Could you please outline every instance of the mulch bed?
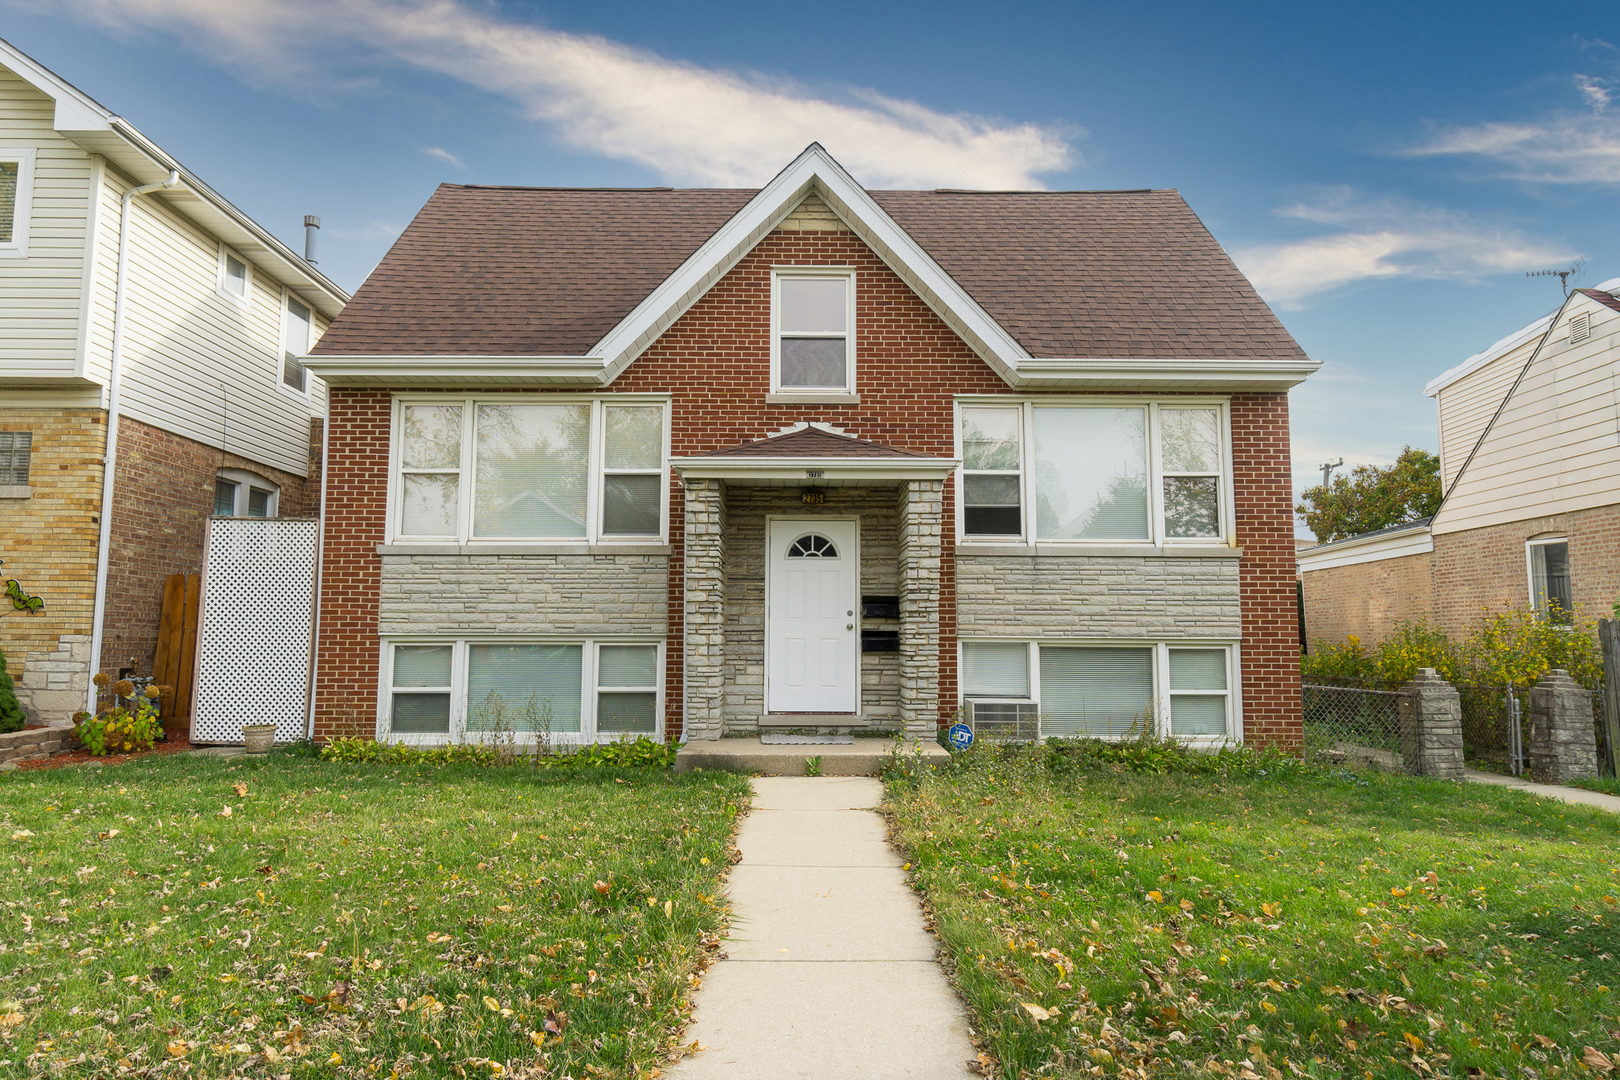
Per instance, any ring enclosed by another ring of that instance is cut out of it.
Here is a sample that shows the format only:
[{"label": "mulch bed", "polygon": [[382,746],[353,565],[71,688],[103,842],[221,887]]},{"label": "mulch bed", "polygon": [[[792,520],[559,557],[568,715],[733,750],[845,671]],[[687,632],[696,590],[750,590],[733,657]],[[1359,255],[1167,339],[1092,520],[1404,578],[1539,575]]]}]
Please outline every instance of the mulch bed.
[{"label": "mulch bed", "polygon": [[126,754],[111,754],[97,757],[82,749],[58,753],[48,758],[19,762],[17,771],[38,771],[92,763],[103,766],[120,764],[138,758],[189,751],[193,748],[185,736],[172,736],[167,740],[158,742],[149,750]]}]

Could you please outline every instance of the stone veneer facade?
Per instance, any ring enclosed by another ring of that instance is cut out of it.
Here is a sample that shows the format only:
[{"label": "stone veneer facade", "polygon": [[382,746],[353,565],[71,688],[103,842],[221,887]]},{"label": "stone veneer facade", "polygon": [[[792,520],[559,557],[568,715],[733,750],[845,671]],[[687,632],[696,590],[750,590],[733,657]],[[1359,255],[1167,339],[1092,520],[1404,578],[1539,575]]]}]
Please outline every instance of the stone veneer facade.
[{"label": "stone veneer facade", "polygon": [[[822,514],[862,517],[862,591],[901,597],[900,654],[862,654],[863,713],[895,717],[911,731],[930,733],[956,711],[958,632],[988,633],[997,589],[1052,624],[1052,633],[1083,636],[1102,610],[1124,613],[1110,637],[1241,639],[1246,738],[1292,748],[1301,741],[1287,394],[1231,395],[1236,536],[1242,559],[1025,557],[1006,564],[956,553],[953,481],[920,481],[828,490]],[[605,392],[668,394],[672,401],[671,453],[681,458],[738,445],[798,421],[826,421],[855,436],[934,457],[954,457],[954,396],[1014,394],[863,242],[844,229],[801,221],[767,236],[650,346]],[[649,586],[655,564],[626,569],[620,555],[529,556],[397,555],[385,543],[391,392],[385,389],[333,387],[330,397],[330,434],[317,664],[315,736],[372,735],[377,709],[379,639],[387,633],[492,629],[557,618],[553,626],[638,626],[657,613]],[[812,517],[787,494],[697,479],[686,488],[672,478],[663,606],[665,735],[673,739],[711,738],[755,724],[763,694],[763,519],[788,499],[796,514]],[[769,402],[771,267],[816,265],[854,267],[859,338],[858,402],[810,405]],[[600,556],[601,587],[576,594],[577,575]],[[1037,579],[1058,595],[1083,601],[1084,616],[1064,615]],[[1025,592],[994,576],[1002,571],[1025,580]],[[544,583],[549,574],[564,574],[565,586]],[[481,595],[495,606],[480,614]]]}]

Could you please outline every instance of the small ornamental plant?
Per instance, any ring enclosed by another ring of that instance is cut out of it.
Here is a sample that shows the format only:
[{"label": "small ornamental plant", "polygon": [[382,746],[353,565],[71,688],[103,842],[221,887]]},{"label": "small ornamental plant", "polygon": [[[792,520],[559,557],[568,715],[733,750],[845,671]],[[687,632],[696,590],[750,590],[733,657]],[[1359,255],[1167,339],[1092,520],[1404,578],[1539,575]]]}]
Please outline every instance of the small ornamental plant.
[{"label": "small ornamental plant", "polygon": [[129,753],[150,749],[163,733],[159,702],[173,693],[172,688],[155,684],[138,687],[135,680],[113,680],[105,673],[98,673],[93,680],[102,694],[98,695],[98,709],[95,715],[83,710],[75,716],[75,736],[88,752],[95,756],[117,753]]}]

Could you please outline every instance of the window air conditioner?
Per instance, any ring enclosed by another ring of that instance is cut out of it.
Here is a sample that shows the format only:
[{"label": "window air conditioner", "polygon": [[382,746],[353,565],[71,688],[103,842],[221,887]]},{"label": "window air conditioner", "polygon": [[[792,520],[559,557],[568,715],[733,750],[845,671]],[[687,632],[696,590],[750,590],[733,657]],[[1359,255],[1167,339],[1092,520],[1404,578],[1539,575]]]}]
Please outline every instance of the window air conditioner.
[{"label": "window air conditioner", "polygon": [[1020,699],[969,699],[967,703],[968,722],[976,742],[982,739],[1013,742],[1034,742],[1040,739],[1039,708],[1036,702]]}]

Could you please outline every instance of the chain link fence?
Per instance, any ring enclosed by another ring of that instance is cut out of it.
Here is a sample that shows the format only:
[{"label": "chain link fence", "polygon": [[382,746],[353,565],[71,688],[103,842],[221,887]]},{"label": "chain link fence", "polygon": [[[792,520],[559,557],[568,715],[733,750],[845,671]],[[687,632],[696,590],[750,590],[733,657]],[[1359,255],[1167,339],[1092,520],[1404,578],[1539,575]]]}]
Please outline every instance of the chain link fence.
[{"label": "chain link fence", "polygon": [[1465,761],[1469,766],[1489,771],[1522,775],[1527,765],[1526,750],[1528,743],[1528,697],[1526,692],[1504,685],[1454,683],[1460,697]]},{"label": "chain link fence", "polygon": [[1302,688],[1305,753],[1307,758],[1339,764],[1373,765],[1394,771],[1406,771],[1407,767],[1402,751],[1399,712],[1401,692],[1346,686],[1304,684]]}]

